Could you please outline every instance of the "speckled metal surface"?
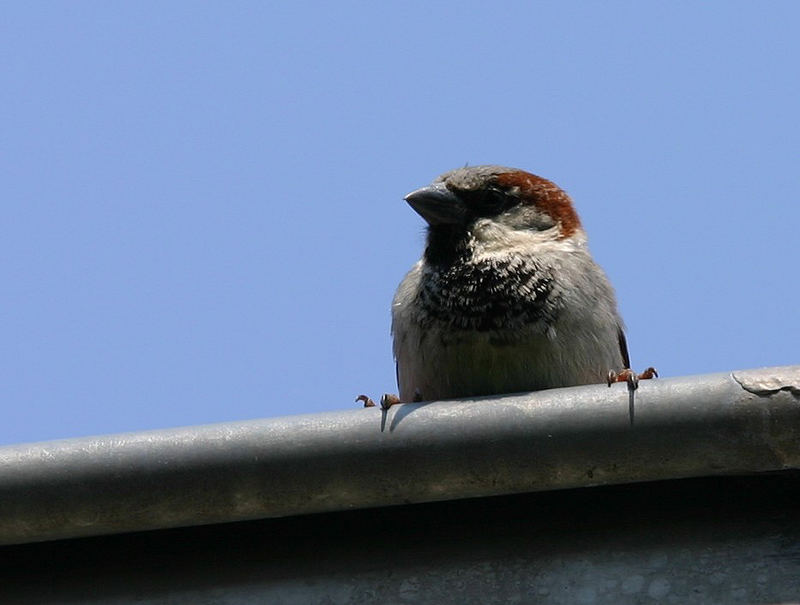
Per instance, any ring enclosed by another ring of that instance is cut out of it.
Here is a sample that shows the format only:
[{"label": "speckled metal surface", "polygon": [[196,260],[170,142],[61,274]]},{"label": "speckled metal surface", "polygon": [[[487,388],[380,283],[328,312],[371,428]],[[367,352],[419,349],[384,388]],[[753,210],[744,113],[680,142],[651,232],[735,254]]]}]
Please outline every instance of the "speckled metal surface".
[{"label": "speckled metal surface", "polygon": [[636,394],[636,422],[630,425],[626,385],[590,386],[484,399],[397,405],[385,413],[376,408],[22,445],[0,448],[0,543],[6,544],[444,500],[687,477],[736,474],[800,468],[800,395],[797,366],[642,382]]}]

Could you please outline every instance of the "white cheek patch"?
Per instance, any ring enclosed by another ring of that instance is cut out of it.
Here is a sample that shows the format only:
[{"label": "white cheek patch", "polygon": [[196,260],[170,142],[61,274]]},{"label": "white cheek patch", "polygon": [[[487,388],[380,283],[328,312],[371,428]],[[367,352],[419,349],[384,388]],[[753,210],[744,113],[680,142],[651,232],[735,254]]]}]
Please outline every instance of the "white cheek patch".
[{"label": "white cheek patch", "polygon": [[473,234],[475,245],[474,253],[477,258],[487,255],[501,254],[505,257],[512,257],[519,254],[525,255],[528,250],[547,242],[553,242],[560,239],[560,230],[556,228],[539,231],[532,229],[518,229],[490,219],[479,219],[473,227]]}]

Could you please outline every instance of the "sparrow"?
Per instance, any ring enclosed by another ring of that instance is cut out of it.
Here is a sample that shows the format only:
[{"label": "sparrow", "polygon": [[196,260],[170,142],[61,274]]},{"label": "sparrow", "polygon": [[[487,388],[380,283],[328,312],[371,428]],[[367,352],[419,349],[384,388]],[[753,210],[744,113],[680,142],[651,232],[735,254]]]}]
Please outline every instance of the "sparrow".
[{"label": "sparrow", "polygon": [[[427,222],[426,246],[420,260],[412,267],[398,287],[391,306],[393,347],[400,398],[385,394],[382,408],[400,402],[474,397],[597,383],[627,381],[632,397],[639,380],[658,376],[653,367],[638,375],[631,371],[626,339],[613,288],[606,275],[589,253],[586,233],[567,193],[549,180],[519,169],[490,165],[464,167],[442,174],[429,185],[405,195],[405,201]],[[362,395],[365,405],[375,404]]]}]

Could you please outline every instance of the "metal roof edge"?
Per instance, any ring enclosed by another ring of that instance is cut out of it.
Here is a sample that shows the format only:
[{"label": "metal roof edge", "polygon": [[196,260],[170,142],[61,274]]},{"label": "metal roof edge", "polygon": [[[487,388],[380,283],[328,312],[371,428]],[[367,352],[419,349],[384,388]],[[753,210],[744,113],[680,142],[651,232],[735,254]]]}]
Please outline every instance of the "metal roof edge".
[{"label": "metal roof edge", "polygon": [[0,545],[442,500],[631,482],[800,469],[800,365],[645,381],[635,393],[635,423],[629,418],[629,394],[624,384],[596,385],[457,401],[425,402],[393,406],[387,411],[371,408],[0,447]]}]

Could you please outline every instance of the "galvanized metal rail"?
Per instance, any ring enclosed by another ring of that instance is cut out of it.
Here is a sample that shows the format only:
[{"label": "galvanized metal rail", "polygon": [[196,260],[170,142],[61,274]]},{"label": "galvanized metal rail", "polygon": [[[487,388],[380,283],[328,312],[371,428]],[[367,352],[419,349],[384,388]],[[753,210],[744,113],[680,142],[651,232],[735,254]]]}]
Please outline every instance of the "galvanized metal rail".
[{"label": "galvanized metal rail", "polygon": [[387,413],[375,408],[0,447],[0,544],[7,544],[452,499],[665,479],[800,469],[800,365],[642,382],[636,394],[636,423],[629,423],[627,387],[598,385],[469,400],[395,405]]}]

